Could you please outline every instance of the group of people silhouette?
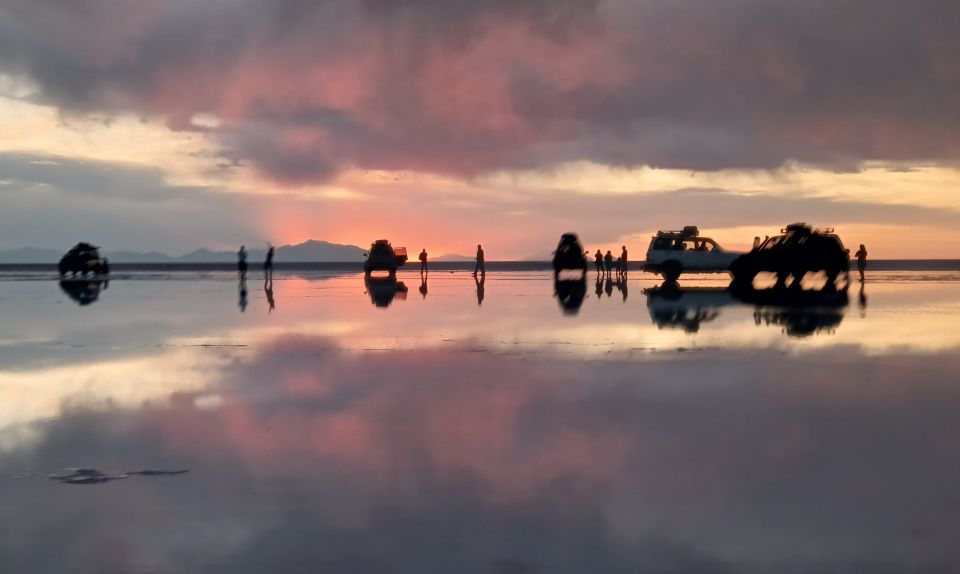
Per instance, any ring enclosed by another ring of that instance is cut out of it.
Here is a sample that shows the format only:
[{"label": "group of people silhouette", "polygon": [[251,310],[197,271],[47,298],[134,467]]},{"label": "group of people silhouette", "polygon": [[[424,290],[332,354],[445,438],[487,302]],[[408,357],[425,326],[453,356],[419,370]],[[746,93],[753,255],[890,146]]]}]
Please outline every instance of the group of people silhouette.
[{"label": "group of people silhouette", "polygon": [[614,273],[618,276],[626,276],[628,269],[628,252],[625,244],[622,248],[621,255],[614,259],[611,250],[607,250],[605,256],[598,248],[594,256],[596,272],[600,275],[605,275],[609,276]]}]

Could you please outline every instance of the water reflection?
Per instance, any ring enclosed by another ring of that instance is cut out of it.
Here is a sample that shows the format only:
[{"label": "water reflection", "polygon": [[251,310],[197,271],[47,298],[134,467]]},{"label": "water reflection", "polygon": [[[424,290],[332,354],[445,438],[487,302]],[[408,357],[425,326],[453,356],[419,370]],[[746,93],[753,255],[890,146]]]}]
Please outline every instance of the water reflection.
[{"label": "water reflection", "polygon": [[369,275],[365,275],[364,280],[364,284],[371,301],[376,307],[385,308],[389,307],[395,299],[405,300],[407,295],[408,289],[402,281],[398,281],[395,275],[381,277]]},{"label": "water reflection", "polygon": [[482,306],[483,301],[485,296],[485,281],[486,273],[474,274],[473,276],[475,281],[477,302],[477,306]]},{"label": "water reflection", "polygon": [[59,288],[80,306],[87,306],[97,301],[101,292],[109,287],[109,280],[68,279],[59,281]]},{"label": "water reflection", "polygon": [[584,275],[577,279],[560,279],[559,275],[556,275],[554,281],[554,293],[557,298],[562,310],[565,315],[576,315],[579,311],[583,303],[586,293],[586,279]]},{"label": "water reflection", "polygon": [[[327,337],[280,335],[265,339],[240,360],[208,364],[203,388],[172,393],[169,400],[97,410],[79,405],[32,425],[32,436],[0,452],[0,476],[9,477],[30,469],[56,471],[67,459],[107,473],[136,469],[191,469],[171,480],[122,480],[75,487],[38,480],[4,480],[5,505],[0,517],[0,568],[4,572],[298,572],[633,573],[954,572],[960,565],[956,547],[960,518],[949,502],[960,499],[960,429],[952,405],[960,404],[960,390],[950,379],[960,366],[956,352],[892,356],[882,367],[850,350],[783,356],[749,350],[666,356],[639,366],[633,361],[591,362],[540,356],[489,355],[464,345],[442,350],[379,351],[358,357]],[[51,557],[49,540],[71,539]]]},{"label": "water reflection", "polygon": [[[689,333],[699,332],[702,324],[716,320],[722,308],[737,305],[754,306],[753,318],[756,325],[780,325],[788,336],[803,337],[815,334],[833,334],[842,321],[849,300],[846,289],[825,288],[817,290],[808,290],[795,287],[776,287],[765,289],[755,289],[751,287],[699,287],[685,288],[674,282],[669,282],[644,290],[652,320],[659,328],[678,327]],[[861,296],[865,302],[862,289]]]}]

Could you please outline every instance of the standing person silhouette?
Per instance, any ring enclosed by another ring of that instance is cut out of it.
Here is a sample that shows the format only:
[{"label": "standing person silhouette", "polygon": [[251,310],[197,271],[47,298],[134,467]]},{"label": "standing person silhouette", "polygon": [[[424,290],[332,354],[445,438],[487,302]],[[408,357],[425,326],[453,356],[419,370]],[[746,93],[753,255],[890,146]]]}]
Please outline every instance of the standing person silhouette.
[{"label": "standing person silhouette", "polygon": [[245,279],[247,271],[247,253],[244,245],[242,245],[237,253],[237,260],[238,272],[242,279]]},{"label": "standing person silhouette", "polygon": [[264,276],[272,278],[273,272],[273,267],[274,247],[268,243],[268,250],[267,250],[263,266],[264,270]]},{"label": "standing person silhouette", "polygon": [[859,273],[860,278],[860,282],[863,283],[865,279],[864,273],[867,267],[867,251],[864,244],[860,244],[859,250],[856,252],[855,256],[857,259],[857,265]]},{"label": "standing person silhouette", "polygon": [[595,262],[596,271],[599,275],[603,273],[603,255],[600,249],[597,250],[594,256]]},{"label": "standing person silhouette", "polygon": [[485,263],[484,252],[481,245],[479,243],[477,246],[476,260],[476,264],[475,269],[472,275],[477,277],[478,273],[485,275]]},{"label": "standing person silhouette", "polygon": [[420,272],[422,276],[428,272],[428,255],[424,247],[419,255],[420,267]]},{"label": "standing person silhouette", "polygon": [[625,245],[622,246],[621,261],[621,273],[626,276],[628,269],[628,254],[627,249]]},{"label": "standing person silhouette", "polygon": [[605,269],[608,276],[611,274],[612,268],[613,258],[611,250],[608,250],[604,257]]}]

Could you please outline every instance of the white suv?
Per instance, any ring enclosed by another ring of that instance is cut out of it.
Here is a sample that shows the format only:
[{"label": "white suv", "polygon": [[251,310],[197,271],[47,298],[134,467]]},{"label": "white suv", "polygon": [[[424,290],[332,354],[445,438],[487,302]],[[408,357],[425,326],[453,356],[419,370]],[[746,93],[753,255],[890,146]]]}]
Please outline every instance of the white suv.
[{"label": "white suv", "polygon": [[706,273],[718,273],[729,272],[730,266],[742,253],[725,251],[712,239],[700,236],[697,226],[688,226],[679,231],[660,231],[651,240],[646,256],[646,262],[643,267],[643,271],[660,274],[665,281],[674,282],[683,272]]}]

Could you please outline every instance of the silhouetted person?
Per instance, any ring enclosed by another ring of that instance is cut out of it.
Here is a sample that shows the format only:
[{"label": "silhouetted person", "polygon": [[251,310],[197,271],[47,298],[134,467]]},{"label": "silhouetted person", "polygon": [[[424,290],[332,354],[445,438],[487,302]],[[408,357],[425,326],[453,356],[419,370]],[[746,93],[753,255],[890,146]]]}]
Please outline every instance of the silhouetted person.
[{"label": "silhouetted person", "polygon": [[478,306],[481,306],[484,298],[485,273],[481,273],[479,276],[474,272],[475,283],[476,281],[476,287]]},{"label": "silhouetted person", "polygon": [[613,258],[612,253],[609,249],[604,257],[604,260],[606,272],[607,275],[610,275],[612,268]]},{"label": "silhouetted person", "polygon": [[755,236],[753,244],[752,250],[755,251],[760,248],[761,242],[760,238],[759,236]]},{"label": "silhouetted person", "polygon": [[269,245],[265,258],[263,266],[264,270],[265,277],[272,277],[273,271],[273,267],[274,247],[271,245]]},{"label": "silhouetted person", "polygon": [[241,272],[241,276],[239,282],[239,298],[238,305],[242,314],[245,310],[248,304],[248,294],[246,285],[245,270]]},{"label": "silhouetted person", "polygon": [[595,254],[595,261],[596,271],[599,275],[603,273],[603,269],[604,265],[603,260],[603,255],[600,249],[598,249]]},{"label": "silhouetted person", "polygon": [[419,255],[420,267],[420,271],[421,275],[422,275],[428,272],[428,255],[424,247]]},{"label": "silhouetted person", "polygon": [[622,247],[622,251],[620,259],[621,259],[621,273],[626,274],[628,270],[628,254],[627,249],[624,244]]},{"label": "silhouetted person", "polygon": [[476,261],[476,265],[473,274],[475,277],[479,273],[485,275],[485,265],[484,252],[481,245],[479,243],[477,246]]},{"label": "silhouetted person", "polygon": [[867,267],[867,251],[864,244],[860,244],[859,250],[856,252],[855,256],[857,260],[857,266],[860,278],[860,283],[864,282],[864,273]]},{"label": "silhouetted person", "polygon": [[100,273],[104,275],[108,275],[110,272],[110,268],[108,259],[104,257],[102,260]]},{"label": "silhouetted person", "polygon": [[269,307],[268,314],[275,310],[275,301],[273,292],[273,288],[272,269],[270,273],[265,279],[264,282],[264,290],[267,300]]},{"label": "silhouetted person", "polygon": [[238,272],[243,280],[245,279],[247,271],[247,253],[244,246],[242,245],[237,253],[237,260]]},{"label": "silhouetted person", "polygon": [[428,293],[427,279],[425,274],[422,274],[421,279],[421,284],[419,288],[419,291],[423,299],[425,299]]}]

